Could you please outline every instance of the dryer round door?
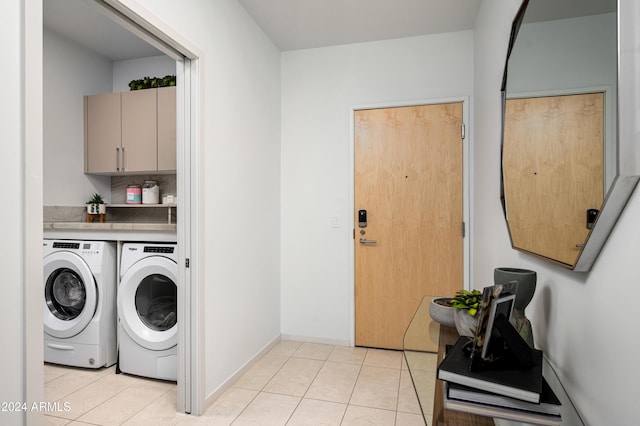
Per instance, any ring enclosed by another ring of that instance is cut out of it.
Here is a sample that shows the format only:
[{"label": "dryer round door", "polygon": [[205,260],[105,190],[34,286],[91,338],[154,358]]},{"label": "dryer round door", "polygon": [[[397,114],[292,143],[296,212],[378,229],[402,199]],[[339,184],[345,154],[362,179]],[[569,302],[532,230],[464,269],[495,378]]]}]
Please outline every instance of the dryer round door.
[{"label": "dryer round door", "polygon": [[160,256],[150,256],[142,259],[127,269],[121,279],[118,291],[117,304],[121,327],[138,345],[151,350],[165,350],[177,345],[177,264],[168,258]]},{"label": "dryer round door", "polygon": [[76,335],[86,328],[91,321],[96,311],[98,302],[98,293],[95,279],[87,263],[76,253],[61,251],[52,253],[43,259],[44,273],[44,294],[43,317],[44,331],[51,336],[59,338],[68,338]]}]

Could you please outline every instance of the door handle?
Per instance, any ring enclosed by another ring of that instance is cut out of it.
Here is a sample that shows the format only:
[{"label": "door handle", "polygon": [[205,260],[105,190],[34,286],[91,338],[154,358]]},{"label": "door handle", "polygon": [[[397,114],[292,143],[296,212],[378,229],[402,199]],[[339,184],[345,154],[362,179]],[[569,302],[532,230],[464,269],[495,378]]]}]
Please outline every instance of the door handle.
[{"label": "door handle", "polygon": [[376,244],[377,242],[377,240],[369,240],[363,237],[364,238],[360,238],[359,241],[362,244]]}]

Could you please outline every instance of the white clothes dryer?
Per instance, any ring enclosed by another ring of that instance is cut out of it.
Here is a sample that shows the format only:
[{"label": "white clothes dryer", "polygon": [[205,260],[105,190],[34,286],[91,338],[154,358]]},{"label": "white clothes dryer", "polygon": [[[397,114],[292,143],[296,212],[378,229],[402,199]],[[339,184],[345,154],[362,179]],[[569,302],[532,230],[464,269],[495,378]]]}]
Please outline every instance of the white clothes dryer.
[{"label": "white clothes dryer", "polygon": [[77,367],[98,368],[115,364],[117,355],[116,326],[117,251],[115,243],[98,241],[52,240],[43,240],[44,290],[43,295],[44,361]]},{"label": "white clothes dryer", "polygon": [[120,372],[128,373],[151,378],[177,381],[177,244],[139,243],[125,243],[122,247],[120,270],[121,276],[117,297],[119,353],[118,367]]}]

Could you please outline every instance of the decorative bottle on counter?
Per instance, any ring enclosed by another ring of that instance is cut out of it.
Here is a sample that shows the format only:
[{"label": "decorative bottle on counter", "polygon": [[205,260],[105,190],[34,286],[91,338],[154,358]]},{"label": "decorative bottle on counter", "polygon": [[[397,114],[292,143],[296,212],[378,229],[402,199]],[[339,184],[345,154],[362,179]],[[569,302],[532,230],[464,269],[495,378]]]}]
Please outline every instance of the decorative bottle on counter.
[{"label": "decorative bottle on counter", "polygon": [[126,191],[126,204],[141,204],[142,200],[142,190],[141,185],[137,184],[128,184]]},{"label": "decorative bottle on counter", "polygon": [[142,204],[159,204],[159,187],[156,180],[145,180],[142,189]]}]

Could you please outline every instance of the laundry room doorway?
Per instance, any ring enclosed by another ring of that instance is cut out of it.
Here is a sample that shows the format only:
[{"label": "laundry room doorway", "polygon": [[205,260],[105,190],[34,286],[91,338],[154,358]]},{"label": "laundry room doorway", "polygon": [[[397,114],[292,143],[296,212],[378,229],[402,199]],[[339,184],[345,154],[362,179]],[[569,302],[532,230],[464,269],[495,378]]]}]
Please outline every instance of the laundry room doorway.
[{"label": "laundry room doorway", "polygon": [[117,1],[109,0],[93,0],[97,5],[104,8],[105,14],[128,30],[155,47],[176,61],[177,100],[176,173],[178,205],[177,214],[180,219],[177,223],[178,265],[178,353],[177,410],[181,412],[199,414],[205,397],[200,392],[199,377],[202,377],[203,364],[199,357],[197,334],[192,331],[199,329],[199,322],[203,316],[199,310],[196,273],[192,275],[189,266],[198,256],[196,243],[190,237],[198,234],[196,215],[197,211],[197,194],[199,170],[198,166],[199,128],[198,100],[199,90],[199,54],[196,49],[178,35],[173,33],[144,9],[132,10]]},{"label": "laundry room doorway", "polygon": [[[188,265],[199,264],[197,244],[191,237],[199,235],[197,216],[199,173],[198,163],[199,153],[199,129],[200,59],[202,55],[190,42],[182,37],[137,3],[126,5],[116,0],[88,0],[87,4],[98,9],[105,18],[114,22],[175,61],[176,65],[176,180],[177,212],[176,237],[178,249],[177,262],[178,266],[177,315],[178,332],[177,343],[178,351],[177,412],[200,414],[204,403],[201,379],[204,375],[204,363],[200,355],[197,329],[201,329],[200,323],[204,317],[201,311],[197,275]],[[31,25],[43,27],[42,2],[33,6],[41,12],[33,14]],[[28,308],[36,312],[31,300],[37,296],[35,291],[27,300]],[[41,59],[43,53],[41,44],[38,53]],[[41,311],[41,294],[37,301]],[[44,95],[40,91],[40,106]],[[30,380],[27,385],[37,386]],[[42,393],[36,389],[35,394]]]}]

